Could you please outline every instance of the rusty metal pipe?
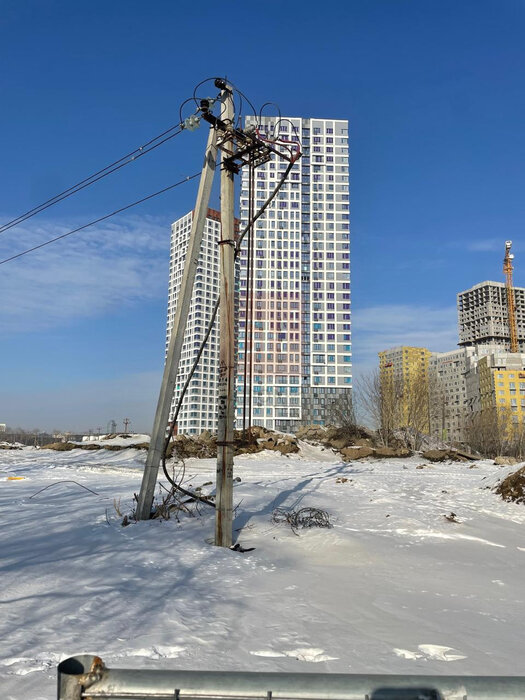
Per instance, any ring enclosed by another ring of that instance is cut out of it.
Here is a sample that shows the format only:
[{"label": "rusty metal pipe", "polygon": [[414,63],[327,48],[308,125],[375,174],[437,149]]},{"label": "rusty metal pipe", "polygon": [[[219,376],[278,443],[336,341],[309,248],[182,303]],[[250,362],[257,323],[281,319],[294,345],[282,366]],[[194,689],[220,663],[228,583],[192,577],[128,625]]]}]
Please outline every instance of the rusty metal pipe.
[{"label": "rusty metal pipe", "polygon": [[147,700],[152,697],[158,700],[418,700],[516,700],[525,698],[525,677],[465,676],[418,676],[293,673],[217,672],[115,669],[107,669],[98,657],[80,656],[65,660],[58,666],[58,700],[94,700],[101,698],[116,700]]}]

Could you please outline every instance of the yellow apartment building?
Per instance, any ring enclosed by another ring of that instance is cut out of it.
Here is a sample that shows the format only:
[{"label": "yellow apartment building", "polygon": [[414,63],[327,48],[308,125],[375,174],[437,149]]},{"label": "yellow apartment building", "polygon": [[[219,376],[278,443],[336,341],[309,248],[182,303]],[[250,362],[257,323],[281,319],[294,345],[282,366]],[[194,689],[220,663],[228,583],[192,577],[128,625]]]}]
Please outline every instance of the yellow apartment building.
[{"label": "yellow apartment building", "polygon": [[523,422],[525,415],[525,354],[519,353],[500,353],[481,358],[479,362],[479,373],[480,403],[482,411],[497,408],[499,413],[510,415],[513,423]]},{"label": "yellow apartment building", "polygon": [[428,401],[428,387],[429,361],[432,353],[427,348],[407,346],[398,346],[378,353],[379,359],[380,385],[386,389],[389,395],[394,397],[398,408],[395,427],[404,427],[409,423],[411,414],[416,410],[424,413],[417,425],[422,432],[429,432]]}]

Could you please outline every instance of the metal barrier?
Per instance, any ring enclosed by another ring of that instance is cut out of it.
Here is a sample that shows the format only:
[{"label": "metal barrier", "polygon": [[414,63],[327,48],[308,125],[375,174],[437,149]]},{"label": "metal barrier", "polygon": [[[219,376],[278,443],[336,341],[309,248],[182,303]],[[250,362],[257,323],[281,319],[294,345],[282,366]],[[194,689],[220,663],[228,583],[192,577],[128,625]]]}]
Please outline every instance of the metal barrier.
[{"label": "metal barrier", "polygon": [[58,667],[58,700],[94,700],[98,698],[117,700],[235,700],[508,700],[525,699],[525,677],[356,675],[346,674],[243,672],[216,672],[116,669],[107,669],[100,657],[83,655],[64,660]]}]

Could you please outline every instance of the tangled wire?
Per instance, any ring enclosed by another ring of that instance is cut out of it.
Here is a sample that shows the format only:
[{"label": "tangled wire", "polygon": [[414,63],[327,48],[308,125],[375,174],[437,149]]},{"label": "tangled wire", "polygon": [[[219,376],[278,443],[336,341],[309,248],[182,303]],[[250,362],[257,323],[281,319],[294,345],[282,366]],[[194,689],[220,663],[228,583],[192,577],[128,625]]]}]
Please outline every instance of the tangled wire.
[{"label": "tangled wire", "polygon": [[272,516],[272,521],[277,524],[285,522],[290,525],[292,532],[298,536],[297,530],[301,528],[310,528],[314,527],[327,528],[333,527],[330,521],[330,516],[327,512],[317,508],[311,507],[305,507],[297,510],[287,511],[281,508],[274,509]]}]

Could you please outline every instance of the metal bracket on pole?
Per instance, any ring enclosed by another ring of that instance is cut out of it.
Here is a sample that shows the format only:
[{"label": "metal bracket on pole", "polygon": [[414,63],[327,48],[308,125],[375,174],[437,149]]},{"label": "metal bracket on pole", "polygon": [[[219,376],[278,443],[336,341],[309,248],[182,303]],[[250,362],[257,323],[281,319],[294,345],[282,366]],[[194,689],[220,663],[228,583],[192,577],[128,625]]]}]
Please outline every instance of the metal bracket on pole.
[{"label": "metal bracket on pole", "polygon": [[164,371],[150,443],[137,506],[136,517],[141,520],[150,518],[158,472],[164,448],[171,404],[173,397],[192,294],[195,275],[198,264],[206,217],[216,164],[218,150],[216,129],[211,127],[208,139],[188,245],[183,274],[175,313]]}]

